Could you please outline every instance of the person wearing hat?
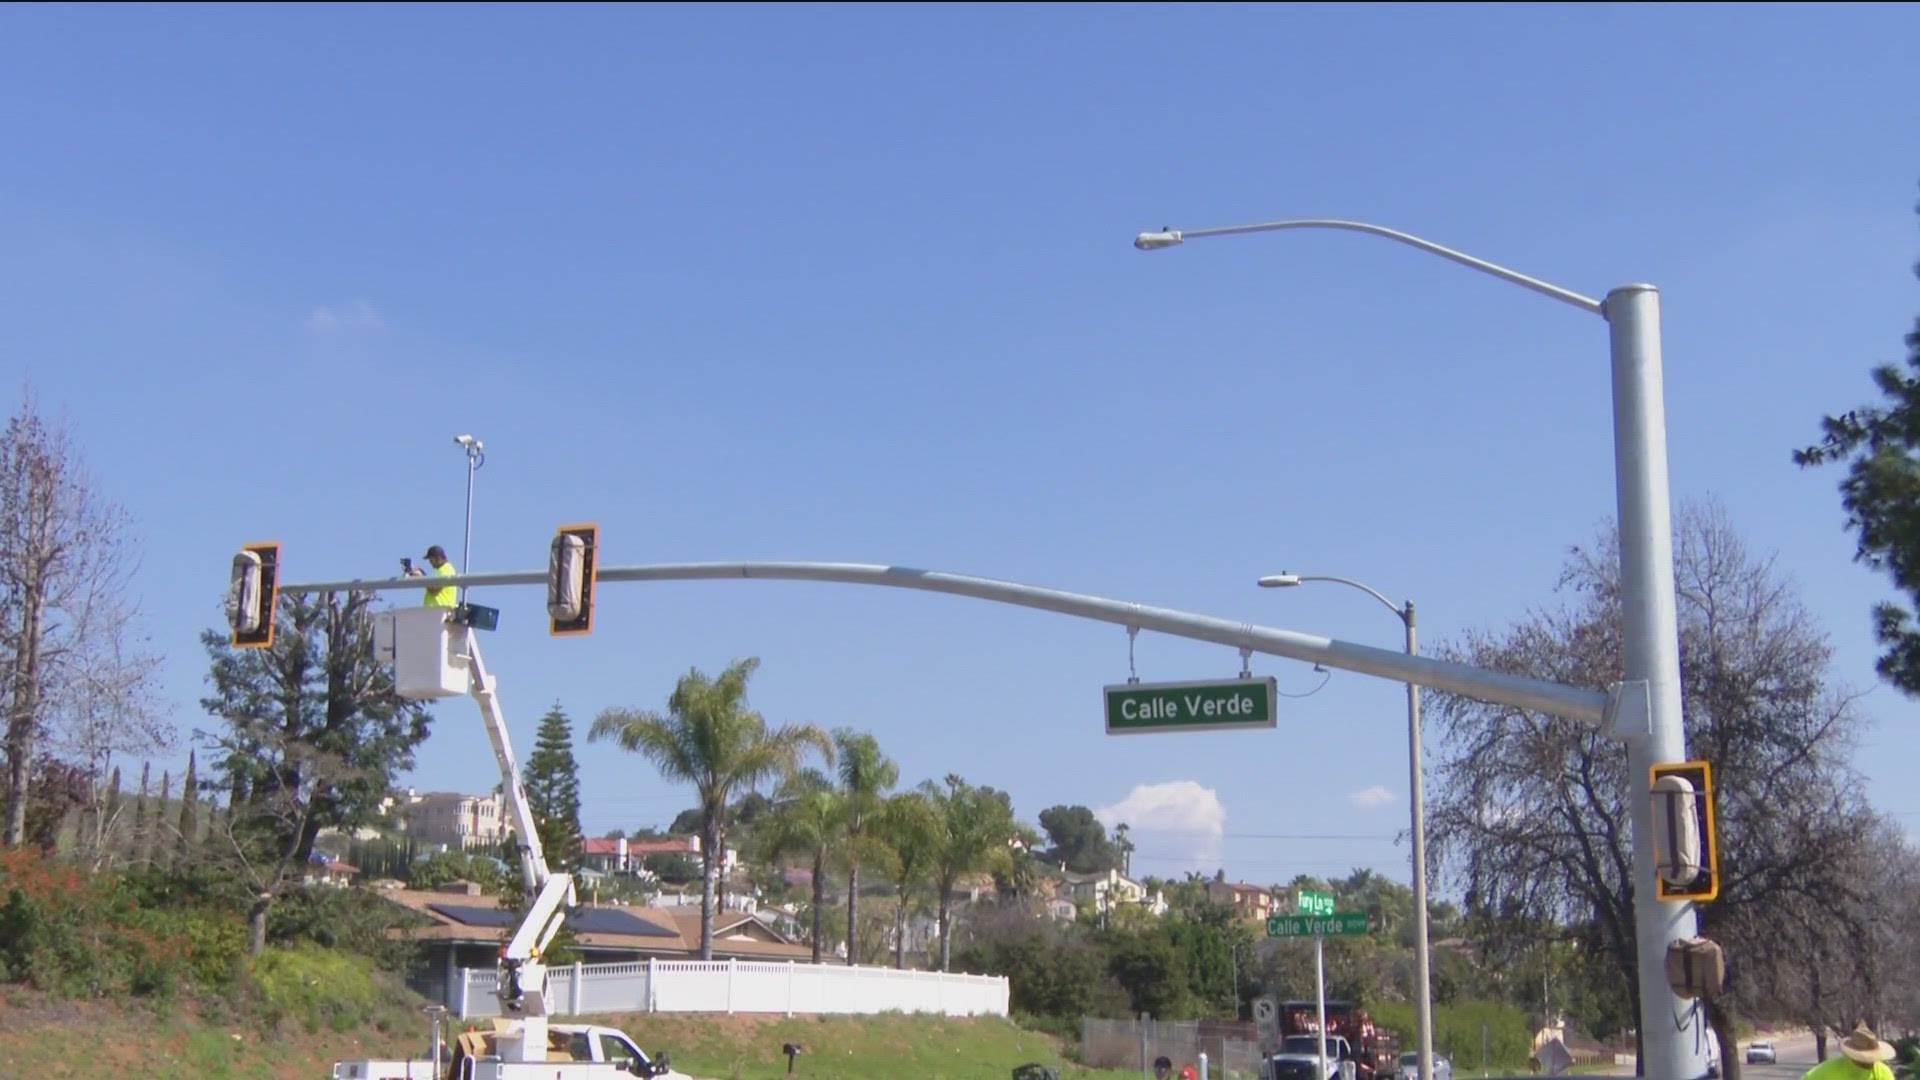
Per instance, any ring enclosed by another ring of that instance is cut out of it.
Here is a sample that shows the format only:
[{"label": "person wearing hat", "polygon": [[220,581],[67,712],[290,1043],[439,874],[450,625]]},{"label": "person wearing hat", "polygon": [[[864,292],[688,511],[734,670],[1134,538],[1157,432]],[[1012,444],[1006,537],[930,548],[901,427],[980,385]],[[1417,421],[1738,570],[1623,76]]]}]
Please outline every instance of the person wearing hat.
[{"label": "person wearing hat", "polygon": [[[447,559],[443,547],[434,544],[427,549],[425,557],[432,568],[432,575],[439,577],[455,576],[458,572]],[[426,607],[454,608],[457,604],[456,596],[457,590],[451,586],[426,589],[424,603]]]},{"label": "person wearing hat", "polygon": [[1804,1074],[1803,1080],[1894,1080],[1894,1074],[1887,1063],[1897,1054],[1891,1045],[1880,1039],[1863,1023],[1837,1044],[1842,1056],[1828,1059]]}]

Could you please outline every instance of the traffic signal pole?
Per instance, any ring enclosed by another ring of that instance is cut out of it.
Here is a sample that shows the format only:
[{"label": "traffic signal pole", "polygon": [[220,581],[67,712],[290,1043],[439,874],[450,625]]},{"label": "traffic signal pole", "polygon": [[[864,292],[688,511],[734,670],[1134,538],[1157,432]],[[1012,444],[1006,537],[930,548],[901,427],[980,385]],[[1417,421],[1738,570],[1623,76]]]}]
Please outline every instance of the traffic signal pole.
[{"label": "traffic signal pole", "polygon": [[1705,1038],[1699,1038],[1697,1012],[1677,996],[1666,980],[1666,956],[1670,943],[1697,935],[1697,921],[1690,903],[1660,900],[1657,884],[1653,798],[1650,788],[1642,787],[1653,766],[1685,761],[1678,637],[1657,289],[1640,283],[1611,290],[1602,308],[1609,325],[1613,389],[1624,683],[1644,685],[1647,726],[1628,735],[1628,804],[1631,817],[1642,1076],[1687,1080],[1706,1075]]},{"label": "traffic signal pole", "polygon": [[1631,284],[1615,288],[1601,301],[1404,232],[1365,222],[1330,219],[1297,219],[1228,227],[1140,233],[1133,246],[1144,251],[1166,250],[1194,239],[1299,230],[1336,230],[1372,235],[1417,249],[1604,318],[1609,326],[1625,677],[1611,696],[1621,708],[1609,734],[1627,743],[1630,766],[1624,794],[1630,808],[1634,858],[1635,927],[1641,1074],[1668,1080],[1694,1080],[1705,1075],[1704,1037],[1697,1014],[1676,997],[1663,978],[1668,944],[1697,932],[1691,908],[1656,897],[1651,792],[1641,785],[1651,766],[1685,760],[1673,567],[1658,292],[1651,284]]}]

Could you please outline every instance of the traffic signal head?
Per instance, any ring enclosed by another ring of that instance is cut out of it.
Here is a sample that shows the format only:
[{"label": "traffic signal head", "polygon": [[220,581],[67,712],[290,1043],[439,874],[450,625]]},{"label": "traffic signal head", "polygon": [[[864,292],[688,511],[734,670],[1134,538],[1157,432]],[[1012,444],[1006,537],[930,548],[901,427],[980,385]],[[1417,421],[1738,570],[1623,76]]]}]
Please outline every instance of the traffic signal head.
[{"label": "traffic signal head", "polygon": [[1653,813],[1657,895],[1662,900],[1710,901],[1718,897],[1719,883],[1710,764],[1703,761],[1652,766],[1650,770],[1650,793]]},{"label": "traffic signal head", "polygon": [[273,641],[277,607],[277,574],[280,545],[276,543],[249,544],[234,556],[226,606],[232,632],[231,643],[236,648],[268,648]]},{"label": "traffic signal head", "polygon": [[591,630],[593,599],[597,568],[597,525],[572,525],[559,528],[551,547],[548,580],[548,607],[550,618],[550,633],[555,636],[588,634]]}]

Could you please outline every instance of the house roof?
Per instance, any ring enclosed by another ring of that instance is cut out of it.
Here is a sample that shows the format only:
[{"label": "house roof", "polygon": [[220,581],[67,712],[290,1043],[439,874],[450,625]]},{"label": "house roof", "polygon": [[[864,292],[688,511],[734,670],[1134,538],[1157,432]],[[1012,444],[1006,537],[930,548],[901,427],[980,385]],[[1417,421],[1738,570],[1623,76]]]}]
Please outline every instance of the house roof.
[{"label": "house roof", "polygon": [[495,798],[491,793],[485,794],[470,794],[448,791],[421,793],[412,805],[417,806],[422,802],[445,803],[455,803],[466,800],[484,800]]},{"label": "house roof", "polygon": [[1269,887],[1243,883],[1209,882],[1207,887],[1211,890],[1216,889],[1230,890],[1237,894],[1269,895],[1271,891]]},{"label": "house roof", "polygon": [[660,840],[629,841],[628,846],[629,855],[669,854],[697,854],[692,841],[685,838],[669,838]]},{"label": "house roof", "polygon": [[[700,914],[698,910],[582,905],[580,911],[620,911],[650,923],[667,934],[576,932],[575,939],[581,947],[609,951],[628,950],[640,955],[675,957],[698,956],[700,940]],[[414,940],[498,946],[509,940],[512,925],[493,926],[472,924],[433,907],[500,911],[497,898],[410,890],[394,890],[381,895],[431,921],[430,926],[389,932],[397,936],[407,936]],[[715,912],[714,950],[716,955],[765,960],[810,959],[811,947],[794,943],[754,916],[737,912]]]},{"label": "house roof", "polygon": [[[683,838],[667,838],[656,840],[626,840],[626,849],[629,857],[641,857],[654,854],[696,854],[691,840]],[[619,840],[615,838],[596,838],[583,840],[583,854],[590,856],[617,856],[619,851]]]},{"label": "house roof", "polygon": [[1115,871],[1105,871],[1085,874],[1068,871],[1061,871],[1061,877],[1069,884],[1082,884],[1112,881],[1118,883],[1124,883],[1144,890],[1145,886]]}]

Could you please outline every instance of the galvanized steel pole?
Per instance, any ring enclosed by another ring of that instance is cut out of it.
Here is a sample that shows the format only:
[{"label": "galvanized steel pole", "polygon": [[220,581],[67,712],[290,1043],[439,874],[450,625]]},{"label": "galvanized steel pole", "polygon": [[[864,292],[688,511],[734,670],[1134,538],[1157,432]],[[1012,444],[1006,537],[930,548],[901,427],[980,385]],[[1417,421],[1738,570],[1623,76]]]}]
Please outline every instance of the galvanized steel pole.
[{"label": "galvanized steel pole", "polygon": [[1665,954],[1670,942],[1696,935],[1696,918],[1690,903],[1661,901],[1657,894],[1652,800],[1648,778],[1650,765],[1686,760],[1682,705],[1657,289],[1640,283],[1611,290],[1604,303],[1611,344],[1625,680],[1647,683],[1651,721],[1644,737],[1628,740],[1628,796],[1634,849],[1635,907],[1642,1073],[1650,1077],[1699,1078],[1706,1074],[1704,1038],[1683,1038],[1684,1027],[1672,1018],[1698,1016],[1667,983]]},{"label": "galvanized steel pole", "polygon": [[1651,793],[1645,779],[1650,765],[1686,760],[1681,704],[1658,300],[1656,287],[1639,283],[1613,289],[1603,302],[1404,232],[1362,222],[1328,219],[1298,219],[1243,226],[1140,233],[1133,244],[1148,251],[1177,246],[1189,239],[1301,229],[1331,229],[1376,235],[1432,254],[1608,319],[1610,335],[1623,626],[1624,686],[1645,693],[1644,728],[1615,732],[1627,742],[1630,769],[1625,783],[1634,849],[1635,920],[1642,1074],[1668,1080],[1696,1080],[1707,1072],[1698,1016],[1673,994],[1663,977],[1668,943],[1695,934],[1697,922],[1689,905],[1658,901],[1653,852]]}]

